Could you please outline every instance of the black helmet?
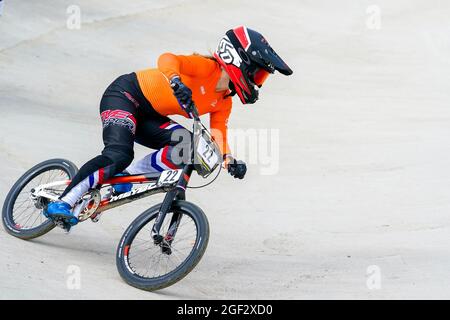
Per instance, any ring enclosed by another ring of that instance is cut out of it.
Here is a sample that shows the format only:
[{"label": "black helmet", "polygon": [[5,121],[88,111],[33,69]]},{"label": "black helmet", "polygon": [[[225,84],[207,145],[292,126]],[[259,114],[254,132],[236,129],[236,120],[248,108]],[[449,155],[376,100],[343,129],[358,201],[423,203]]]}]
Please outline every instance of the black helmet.
[{"label": "black helmet", "polygon": [[285,75],[291,75],[293,72],[289,67],[277,54],[271,47],[265,38],[259,33],[244,26],[240,26],[233,29],[228,30],[220,42],[214,56],[226,71],[230,78],[230,88],[233,93],[237,93],[243,104],[250,104],[258,101],[258,89],[262,84],[270,73],[274,73],[276,70]]}]

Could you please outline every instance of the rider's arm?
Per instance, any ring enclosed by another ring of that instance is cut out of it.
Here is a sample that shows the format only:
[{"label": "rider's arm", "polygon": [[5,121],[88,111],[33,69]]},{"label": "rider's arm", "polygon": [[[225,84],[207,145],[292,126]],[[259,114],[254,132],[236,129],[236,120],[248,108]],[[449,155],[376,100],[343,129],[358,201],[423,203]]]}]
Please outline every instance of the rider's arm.
[{"label": "rider's arm", "polygon": [[231,155],[227,140],[227,125],[229,116],[230,116],[232,104],[231,101],[231,97],[224,100],[223,104],[218,111],[210,113],[210,124],[211,132],[215,140],[219,146],[220,150],[223,155]]},{"label": "rider's arm", "polygon": [[176,76],[180,76],[180,74],[183,74],[191,76],[206,77],[214,71],[216,67],[216,63],[212,60],[199,55],[191,55],[187,56],[183,55],[175,55],[171,53],[164,53],[159,57],[158,62],[158,68],[169,80]]}]

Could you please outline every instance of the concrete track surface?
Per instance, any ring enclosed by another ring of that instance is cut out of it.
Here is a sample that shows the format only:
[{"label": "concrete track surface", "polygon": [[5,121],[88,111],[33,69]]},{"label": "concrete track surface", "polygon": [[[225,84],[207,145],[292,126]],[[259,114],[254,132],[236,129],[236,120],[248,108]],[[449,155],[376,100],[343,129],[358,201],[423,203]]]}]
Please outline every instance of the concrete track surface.
[{"label": "concrete track surface", "polygon": [[[236,98],[229,126],[233,129],[279,130],[278,172],[271,175],[263,174],[264,163],[250,163],[247,180],[237,181],[224,173],[210,188],[189,191],[188,197],[207,213],[212,228],[208,250],[197,268],[182,281],[169,288],[153,293],[137,290],[122,282],[115,265],[115,250],[123,231],[140,212],[160,201],[161,197],[149,198],[112,210],[97,224],[87,222],[79,225],[67,236],[59,228],[36,240],[21,241],[0,230],[0,298],[48,299],[169,299],[190,298],[345,299],[450,298],[450,214],[450,107],[450,81],[449,2],[429,0],[328,1],[322,0],[254,1],[70,0],[6,1],[0,19],[0,162],[0,199],[2,203],[10,187],[23,172],[40,161],[57,157],[70,159],[79,166],[99,152],[102,146],[98,104],[105,87],[119,75],[155,65],[158,55],[166,51],[188,54],[192,52],[209,53],[226,30],[240,24],[259,30],[295,71],[292,77],[272,76],[261,91],[261,100],[255,105],[243,107]],[[67,29],[67,7],[77,4],[81,10],[81,29]],[[81,288],[73,291],[67,288],[68,268],[72,264],[81,269]],[[136,158],[149,151],[136,145]]]}]

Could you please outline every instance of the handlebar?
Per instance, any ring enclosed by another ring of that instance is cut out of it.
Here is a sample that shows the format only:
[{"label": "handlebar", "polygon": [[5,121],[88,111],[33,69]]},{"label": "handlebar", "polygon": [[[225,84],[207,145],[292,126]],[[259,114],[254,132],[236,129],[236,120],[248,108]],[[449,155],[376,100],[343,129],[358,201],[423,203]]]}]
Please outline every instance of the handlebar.
[{"label": "handlebar", "polygon": [[197,108],[194,102],[192,100],[191,106],[188,108],[191,108],[192,116],[193,114],[193,119],[196,121],[200,121],[199,113]]},{"label": "handlebar", "polygon": [[[219,165],[222,158],[220,151],[216,142],[210,133],[201,122],[198,110],[191,96],[191,101],[189,105],[183,104],[177,97],[177,100],[180,106],[188,115],[188,116],[194,120],[193,127],[193,131],[191,137],[192,141],[191,156],[191,161],[198,174],[205,178]],[[174,81],[170,85],[174,92],[178,91],[180,84]],[[201,152],[197,153],[197,147],[202,148]],[[204,159],[197,159],[197,162],[195,157]]]}]

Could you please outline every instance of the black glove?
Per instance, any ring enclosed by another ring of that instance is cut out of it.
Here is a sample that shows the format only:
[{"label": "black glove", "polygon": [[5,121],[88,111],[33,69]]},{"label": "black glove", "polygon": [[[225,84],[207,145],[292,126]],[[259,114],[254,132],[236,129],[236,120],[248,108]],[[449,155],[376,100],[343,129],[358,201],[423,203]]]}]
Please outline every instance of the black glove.
[{"label": "black glove", "polygon": [[180,77],[176,76],[171,79],[170,84],[173,90],[175,96],[182,105],[189,106],[192,104],[192,92],[186,85],[182,83]]},{"label": "black glove", "polygon": [[235,178],[243,179],[246,173],[247,169],[245,162],[239,160],[233,159],[228,165],[228,172]]}]

